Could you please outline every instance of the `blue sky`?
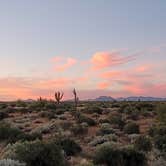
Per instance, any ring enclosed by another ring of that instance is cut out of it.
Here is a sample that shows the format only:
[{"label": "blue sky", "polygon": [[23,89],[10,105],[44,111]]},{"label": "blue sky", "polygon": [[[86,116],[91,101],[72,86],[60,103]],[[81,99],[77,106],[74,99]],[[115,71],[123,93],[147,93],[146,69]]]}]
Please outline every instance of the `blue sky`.
[{"label": "blue sky", "polygon": [[[156,47],[161,50],[156,53],[148,51],[135,61],[124,66],[118,66],[115,70],[127,69],[133,65],[146,65],[143,63],[156,64],[161,64],[159,70],[163,73],[166,71],[163,62],[166,61],[165,51],[166,37],[166,20],[166,1],[162,0],[105,0],[46,0],[0,0],[0,64],[2,68],[0,75],[2,79],[14,77],[39,77],[43,79],[49,78],[50,79],[58,79],[59,77],[80,76],[85,75],[85,70],[83,65],[64,72],[54,71],[54,73],[51,69],[53,65],[51,59],[57,56],[63,57],[63,61],[67,61],[67,58],[77,59],[77,61],[89,61],[96,52],[111,52],[118,49],[122,57],[137,52],[143,52],[147,49]],[[91,79],[100,81],[99,80],[98,76]],[[88,81],[92,86],[95,81]],[[83,85],[80,85],[82,89],[87,89]],[[160,81],[164,83],[165,79]]]}]

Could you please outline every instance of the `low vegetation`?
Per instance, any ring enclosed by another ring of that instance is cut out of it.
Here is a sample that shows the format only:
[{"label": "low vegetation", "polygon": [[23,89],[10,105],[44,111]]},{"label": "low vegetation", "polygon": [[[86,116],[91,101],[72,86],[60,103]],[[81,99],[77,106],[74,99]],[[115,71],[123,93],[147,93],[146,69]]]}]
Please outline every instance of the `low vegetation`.
[{"label": "low vegetation", "polygon": [[79,101],[76,90],[73,91],[74,98],[74,102],[68,101],[63,102],[63,93],[59,92],[55,92],[55,100],[47,100],[40,97],[37,101],[26,102],[19,100],[15,102],[0,102],[0,166],[55,166],[55,165],[62,166],[115,166],[163,166],[166,162],[166,124],[165,120],[166,110],[166,102],[126,102],[119,102],[113,101],[111,102]]}]

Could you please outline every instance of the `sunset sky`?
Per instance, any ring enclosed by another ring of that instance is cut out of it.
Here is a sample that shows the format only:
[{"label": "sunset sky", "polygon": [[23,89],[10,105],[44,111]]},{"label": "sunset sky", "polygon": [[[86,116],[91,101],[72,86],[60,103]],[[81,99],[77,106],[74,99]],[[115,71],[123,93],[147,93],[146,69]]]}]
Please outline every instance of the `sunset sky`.
[{"label": "sunset sky", "polygon": [[77,89],[80,99],[94,98],[102,95],[106,95],[114,97],[139,96],[149,96],[166,97],[166,0],[0,0],[0,96],[0,100],[30,99],[29,98],[35,99],[40,96],[50,98],[54,98],[54,91],[63,91],[65,99],[71,99],[73,87]]}]

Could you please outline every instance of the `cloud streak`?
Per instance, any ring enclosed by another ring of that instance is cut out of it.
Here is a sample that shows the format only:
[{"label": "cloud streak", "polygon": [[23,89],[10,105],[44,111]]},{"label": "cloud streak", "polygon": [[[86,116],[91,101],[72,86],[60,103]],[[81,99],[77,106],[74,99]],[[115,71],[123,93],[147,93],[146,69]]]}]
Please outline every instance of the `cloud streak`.
[{"label": "cloud streak", "polygon": [[125,64],[131,61],[135,60],[137,55],[135,55],[125,56],[125,57],[120,55],[118,52],[99,52],[95,53],[92,57],[90,61],[92,65],[92,68],[95,70],[100,70],[106,68],[113,67],[113,66]]},{"label": "cloud streak", "polygon": [[62,71],[60,72],[68,70],[70,68],[77,63],[77,60],[73,58],[69,57],[67,58],[63,57],[57,56],[53,58],[51,59],[53,60],[51,60],[53,64],[55,72],[56,71]]}]

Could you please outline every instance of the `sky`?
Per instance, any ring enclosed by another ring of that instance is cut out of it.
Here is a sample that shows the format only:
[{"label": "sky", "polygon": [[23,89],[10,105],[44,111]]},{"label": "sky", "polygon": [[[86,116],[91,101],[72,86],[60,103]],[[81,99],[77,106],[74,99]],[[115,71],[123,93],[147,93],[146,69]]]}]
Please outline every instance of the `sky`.
[{"label": "sky", "polygon": [[85,99],[94,98],[103,95],[115,97],[138,96],[147,96],[166,97],[166,5],[166,0],[83,0],[5,0],[0,0],[0,92],[0,100],[30,99],[29,98],[35,99],[41,96],[44,98],[54,98],[54,91],[64,91],[64,99],[71,99],[73,88],[76,88],[80,99]]}]

